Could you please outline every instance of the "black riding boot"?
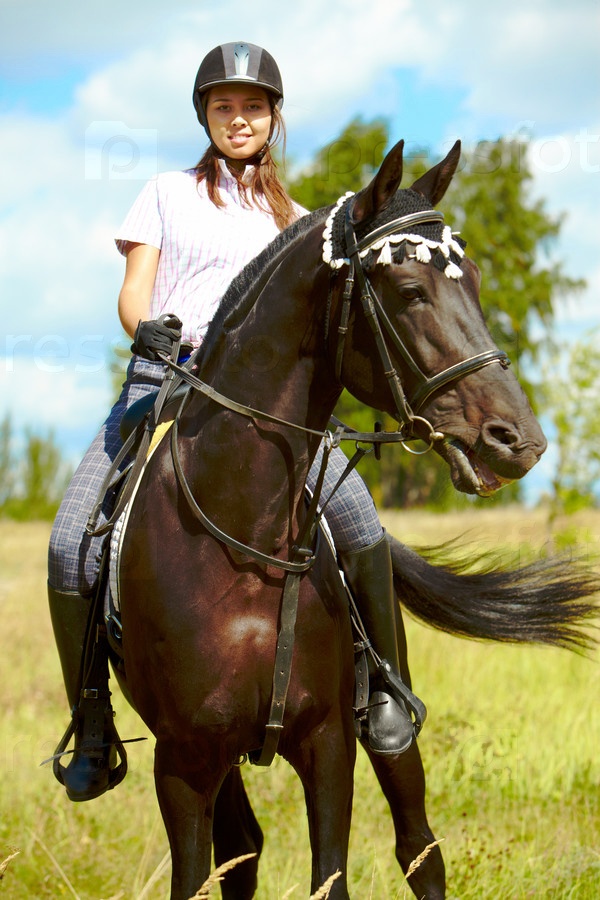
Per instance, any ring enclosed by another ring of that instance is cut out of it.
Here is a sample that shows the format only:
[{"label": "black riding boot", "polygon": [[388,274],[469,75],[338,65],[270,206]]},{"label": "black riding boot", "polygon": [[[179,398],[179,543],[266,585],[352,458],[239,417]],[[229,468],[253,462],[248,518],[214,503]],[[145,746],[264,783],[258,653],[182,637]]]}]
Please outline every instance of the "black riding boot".
[{"label": "black riding boot", "polygon": [[68,797],[73,801],[83,801],[96,798],[115,785],[124,777],[123,764],[115,768],[116,759],[115,745],[121,746],[115,729],[108,685],[108,659],[103,653],[94,651],[85,655],[90,670],[86,673],[82,671],[85,648],[95,637],[88,634],[92,600],[73,592],[58,591],[48,586],[50,613],[68,700],[72,714],[72,721],[56,751],[63,753],[73,735],[75,748],[68,766],[61,766],[60,756],[54,759],[54,774],[65,787]]},{"label": "black riding boot", "polygon": [[358,609],[366,633],[376,653],[381,659],[383,667],[377,667],[371,675],[367,717],[368,743],[373,751],[382,754],[396,754],[407,750],[413,740],[415,732],[412,720],[403,701],[398,695],[394,696],[381,670],[387,665],[399,681],[399,662],[396,630],[397,602],[393,587],[392,563],[387,538],[385,534],[378,542],[361,550],[340,554],[340,561]]}]

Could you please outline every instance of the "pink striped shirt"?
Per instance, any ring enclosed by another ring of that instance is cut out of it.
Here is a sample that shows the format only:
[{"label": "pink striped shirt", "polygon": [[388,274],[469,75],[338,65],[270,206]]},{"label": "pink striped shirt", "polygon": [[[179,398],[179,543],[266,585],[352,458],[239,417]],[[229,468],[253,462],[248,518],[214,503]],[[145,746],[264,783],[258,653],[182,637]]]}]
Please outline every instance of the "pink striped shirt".
[{"label": "pink striped shirt", "polygon": [[217,208],[208,197],[205,182],[197,183],[195,170],[176,171],[160,174],[147,183],[130,210],[115,239],[118,250],[126,256],[128,242],[149,244],[161,250],[156,278],[151,300],[150,317],[154,319],[165,313],[175,313],[183,323],[183,339],[197,345],[201,340],[223,294],[235,275],[279,233],[271,213],[254,206],[248,207],[242,203],[236,182],[224,163],[220,160],[222,171],[219,188],[226,207]]}]

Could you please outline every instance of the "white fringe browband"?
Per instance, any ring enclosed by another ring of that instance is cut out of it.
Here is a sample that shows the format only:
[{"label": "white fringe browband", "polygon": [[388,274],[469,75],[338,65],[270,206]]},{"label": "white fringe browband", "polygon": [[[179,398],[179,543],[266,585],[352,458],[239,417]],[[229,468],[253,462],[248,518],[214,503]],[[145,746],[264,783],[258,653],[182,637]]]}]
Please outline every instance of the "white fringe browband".
[{"label": "white fringe browband", "polygon": [[[422,263],[429,263],[432,258],[431,250],[439,250],[447,261],[443,271],[447,278],[458,279],[463,275],[462,269],[450,259],[450,250],[462,259],[464,255],[464,251],[460,244],[454,239],[454,234],[448,225],[443,228],[442,241],[434,241],[426,238],[421,235],[401,233],[389,235],[373,242],[360,251],[359,255],[362,259],[372,250],[380,250],[379,256],[377,260],[377,264],[388,265],[392,264],[392,244],[398,244],[405,241],[416,246],[414,254],[407,254],[408,258],[413,258]],[[353,192],[346,192],[338,201],[328,217],[323,234],[324,241],[322,258],[327,265],[334,269],[338,269],[349,264],[349,258],[335,258],[334,253],[332,234],[334,221],[341,208],[348,199],[353,196]]]}]

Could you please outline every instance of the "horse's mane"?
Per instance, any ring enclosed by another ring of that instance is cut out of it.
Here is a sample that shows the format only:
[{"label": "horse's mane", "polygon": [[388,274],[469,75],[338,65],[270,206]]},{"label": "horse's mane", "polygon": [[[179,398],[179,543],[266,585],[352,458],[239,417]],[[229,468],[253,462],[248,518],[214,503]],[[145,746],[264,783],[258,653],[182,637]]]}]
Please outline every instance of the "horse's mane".
[{"label": "horse's mane", "polygon": [[215,314],[209,325],[204,339],[195,355],[195,361],[199,364],[206,360],[223,334],[245,318],[255,301],[262,286],[295,242],[303,238],[308,231],[321,220],[325,220],[329,208],[321,208],[302,217],[281,232],[254,258],[248,263],[232,281],[223,296]]}]

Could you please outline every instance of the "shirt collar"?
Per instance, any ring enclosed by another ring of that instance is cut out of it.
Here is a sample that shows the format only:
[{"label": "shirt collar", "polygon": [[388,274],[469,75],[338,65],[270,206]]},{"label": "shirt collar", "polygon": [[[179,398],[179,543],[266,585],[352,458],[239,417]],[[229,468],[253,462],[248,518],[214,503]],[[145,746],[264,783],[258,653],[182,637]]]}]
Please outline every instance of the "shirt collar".
[{"label": "shirt collar", "polygon": [[[228,167],[225,159],[219,156],[218,161],[221,172],[221,177],[230,184],[236,182],[237,180]],[[241,181],[246,185],[250,184],[255,167],[252,165],[246,165]]]}]

